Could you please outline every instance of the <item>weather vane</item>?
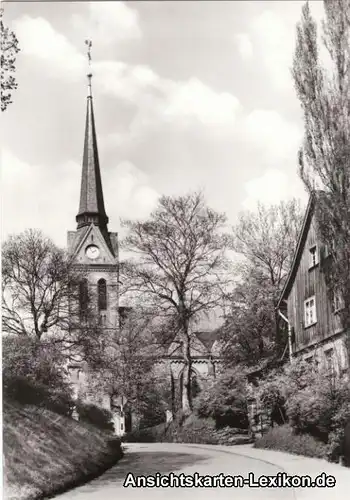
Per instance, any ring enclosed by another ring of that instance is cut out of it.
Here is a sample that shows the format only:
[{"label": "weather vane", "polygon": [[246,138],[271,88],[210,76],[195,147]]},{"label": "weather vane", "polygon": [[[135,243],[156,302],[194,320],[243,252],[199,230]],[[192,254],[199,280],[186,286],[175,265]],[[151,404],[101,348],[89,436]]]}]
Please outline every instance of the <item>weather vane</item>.
[{"label": "weather vane", "polygon": [[92,77],[91,66],[91,53],[92,41],[90,40],[85,40],[85,44],[87,45],[87,51],[89,70],[88,76],[89,84],[89,93],[90,97],[92,95],[91,90],[91,81]]}]

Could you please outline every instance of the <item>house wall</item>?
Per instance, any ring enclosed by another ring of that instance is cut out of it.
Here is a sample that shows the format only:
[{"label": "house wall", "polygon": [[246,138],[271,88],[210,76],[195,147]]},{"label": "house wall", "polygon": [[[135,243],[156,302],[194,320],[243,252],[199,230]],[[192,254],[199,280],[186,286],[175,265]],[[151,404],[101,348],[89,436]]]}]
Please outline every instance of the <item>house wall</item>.
[{"label": "house wall", "polygon": [[[295,343],[293,347],[293,352],[298,355],[298,353],[308,347],[321,342],[326,342],[329,337],[342,331],[338,314],[333,314],[331,303],[327,291],[326,283],[322,267],[322,261],[324,258],[324,247],[320,245],[317,240],[315,218],[312,217],[304,248],[294,282],[288,298],[288,315],[295,332]],[[304,324],[304,301],[314,295],[315,295],[317,323],[306,328]],[[317,244],[319,263],[310,269],[310,248]]]},{"label": "house wall", "polygon": [[348,366],[348,358],[345,343],[344,335],[336,335],[330,338],[316,346],[314,346],[310,349],[306,349],[299,354],[302,359],[306,361],[313,361],[318,367],[327,368],[326,353],[329,349],[333,349],[333,364],[335,372],[338,376],[343,375],[347,372]]}]

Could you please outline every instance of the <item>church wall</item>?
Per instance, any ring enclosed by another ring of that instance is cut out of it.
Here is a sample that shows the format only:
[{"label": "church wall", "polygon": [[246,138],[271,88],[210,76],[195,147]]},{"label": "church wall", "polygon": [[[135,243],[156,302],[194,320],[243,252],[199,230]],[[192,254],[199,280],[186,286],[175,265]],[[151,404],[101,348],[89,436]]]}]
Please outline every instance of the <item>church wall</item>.
[{"label": "church wall", "polygon": [[103,278],[106,282],[107,288],[107,309],[105,312],[106,320],[104,324],[107,328],[113,328],[118,329],[119,324],[118,303],[118,275],[116,269],[112,269],[109,271],[92,270],[87,276],[89,284],[90,292],[97,308],[98,295],[97,293],[98,281]]}]

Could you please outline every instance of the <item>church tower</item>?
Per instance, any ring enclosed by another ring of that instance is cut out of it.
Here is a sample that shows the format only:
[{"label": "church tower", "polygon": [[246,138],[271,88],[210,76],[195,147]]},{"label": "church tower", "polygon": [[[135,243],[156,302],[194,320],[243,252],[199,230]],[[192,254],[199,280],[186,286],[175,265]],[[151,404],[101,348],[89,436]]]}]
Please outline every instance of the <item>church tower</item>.
[{"label": "church tower", "polygon": [[76,218],[76,231],[68,231],[68,250],[78,268],[82,270],[86,278],[81,284],[80,296],[82,301],[87,296],[97,303],[92,305],[97,312],[99,325],[108,333],[112,334],[117,332],[119,323],[118,306],[118,241],[116,232],[109,232],[108,227],[109,220],[105,209],[99,160],[91,83],[92,75],[88,74],[89,89],[87,99],[87,105],[81,181],[79,209]]},{"label": "church tower", "polygon": [[[103,336],[109,337],[117,335],[119,328],[119,291],[118,236],[116,232],[110,232],[108,228],[109,220],[105,209],[101,175],[98,152],[96,131],[91,84],[93,74],[89,73],[86,117],[79,206],[76,218],[76,231],[68,231],[67,246],[76,268],[81,271],[83,278],[79,286],[80,318],[84,323],[84,311],[89,303],[89,310],[97,313],[97,322],[102,331]],[[114,405],[109,394],[89,394],[89,384],[90,373],[87,364],[78,361],[69,366],[70,379],[75,389],[76,398],[92,403],[112,411],[115,433],[119,435],[123,434],[125,427],[124,416],[120,409]],[[88,54],[90,62],[90,54],[91,42],[86,42],[89,48]]]}]

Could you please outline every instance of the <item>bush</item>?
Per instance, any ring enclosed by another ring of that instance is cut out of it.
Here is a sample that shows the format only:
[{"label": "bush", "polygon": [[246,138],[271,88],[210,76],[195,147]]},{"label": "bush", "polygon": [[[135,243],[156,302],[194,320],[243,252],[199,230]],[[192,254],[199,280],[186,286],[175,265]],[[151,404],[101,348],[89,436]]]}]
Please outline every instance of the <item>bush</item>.
[{"label": "bush", "polygon": [[291,365],[287,365],[281,370],[272,374],[259,384],[258,397],[264,409],[275,410],[282,410],[282,416],[286,415],[290,425],[294,430],[296,434],[309,435],[327,444],[327,458],[332,461],[338,461],[340,456],[345,454],[344,447],[344,429],[350,418],[350,388],[348,383],[345,379],[337,378],[331,378],[324,372],[318,370],[302,361],[297,361]]},{"label": "bush", "polygon": [[45,408],[61,415],[71,417],[73,411],[74,403],[69,394],[53,390],[42,384],[36,383],[23,377],[4,377],[3,382],[4,397],[10,400],[15,401],[23,405],[33,405],[40,408]]},{"label": "bush", "polygon": [[327,455],[327,447],[324,443],[309,435],[303,434],[296,434],[290,425],[285,425],[272,428],[269,431],[256,441],[254,446],[257,448],[268,449],[280,451],[316,458],[325,458]]},{"label": "bush", "polygon": [[173,434],[173,441],[181,443],[208,444],[219,444],[218,439],[215,432],[215,421],[211,419],[204,419],[193,416],[188,423],[185,421],[183,425],[174,427]]},{"label": "bush", "polygon": [[329,378],[324,373],[319,373],[315,379],[313,384],[301,390],[289,398],[287,406],[287,413],[291,424],[297,432],[308,433],[322,440],[326,443],[332,434],[345,426],[350,404],[350,389],[347,380]]},{"label": "bush", "polygon": [[248,421],[246,397],[246,381],[245,376],[241,369],[227,370],[216,380],[208,385],[199,395],[195,401],[195,409],[199,416],[203,418],[211,418],[215,420],[216,428],[222,428],[228,426],[236,427],[245,429],[248,428]]},{"label": "bush", "polygon": [[164,442],[166,436],[167,426],[164,424],[160,424],[160,425],[152,427],[134,430],[127,434],[124,439],[127,442],[152,443],[150,442]]},{"label": "bush", "polygon": [[101,408],[93,404],[89,404],[78,402],[75,407],[79,417],[79,420],[90,424],[102,430],[110,431],[114,432],[114,426],[111,420],[112,416],[111,412],[106,409]]},{"label": "bush", "polygon": [[350,432],[350,401],[344,401],[336,412],[332,418],[332,425],[333,429],[330,433],[328,439],[328,459],[333,462],[338,461],[341,456],[344,456],[346,465],[350,467],[350,446],[346,444],[346,431],[347,427]]},{"label": "bush", "polygon": [[170,442],[183,443],[228,445],[239,444],[246,444],[251,442],[250,438],[247,430],[243,431],[237,428],[236,429],[228,427],[217,430],[213,419],[206,419],[198,418],[196,415],[192,414],[182,422],[178,418],[174,421],[168,424],[162,424],[155,427],[133,431],[126,436],[125,440],[129,442]]},{"label": "bush", "polygon": [[3,362],[2,367],[3,377],[9,380],[12,378],[24,378],[36,385],[44,386],[67,394],[70,390],[65,371],[62,367],[64,360],[59,351],[54,344],[45,344],[28,337],[19,337],[12,335],[4,336],[2,345],[3,351]]},{"label": "bush", "polygon": [[272,420],[278,424],[284,423],[288,420],[287,411],[287,403],[293,395],[306,388],[314,385],[316,377],[317,376],[312,366],[301,360],[297,360],[292,364],[285,365],[282,369],[274,370],[263,380],[259,384],[257,392],[257,396],[263,410],[270,414]]}]

